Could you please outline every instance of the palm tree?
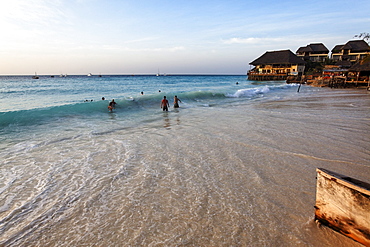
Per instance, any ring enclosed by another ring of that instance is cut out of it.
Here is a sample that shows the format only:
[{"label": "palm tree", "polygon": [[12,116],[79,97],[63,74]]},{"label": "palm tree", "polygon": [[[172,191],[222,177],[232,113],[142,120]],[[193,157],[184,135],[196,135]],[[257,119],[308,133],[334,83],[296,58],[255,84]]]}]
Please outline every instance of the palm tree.
[{"label": "palm tree", "polygon": [[360,35],[356,35],[353,37],[357,38],[361,38],[366,41],[369,42],[370,40],[370,33],[363,32],[363,33],[358,34]]}]

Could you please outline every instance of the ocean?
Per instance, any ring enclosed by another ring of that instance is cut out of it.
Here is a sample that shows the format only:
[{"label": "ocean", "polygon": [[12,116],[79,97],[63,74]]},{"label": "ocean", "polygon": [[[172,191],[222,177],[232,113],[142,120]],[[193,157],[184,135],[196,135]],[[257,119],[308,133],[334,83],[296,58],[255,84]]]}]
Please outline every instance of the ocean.
[{"label": "ocean", "polygon": [[[318,88],[303,85],[297,93],[298,85],[278,81],[260,82],[247,80],[247,76],[177,75],[157,76],[143,75],[71,76],[64,77],[42,76],[37,80],[27,76],[0,76],[0,246],[337,246],[360,246],[356,242],[314,222],[316,175],[315,168],[320,167],[370,182],[369,128],[370,124],[370,94],[367,90]],[[170,100],[169,112],[161,111],[160,102],[164,95]],[[113,98],[118,103],[111,113],[106,107]],[[180,108],[173,108],[173,99],[176,94],[181,101]]]}]

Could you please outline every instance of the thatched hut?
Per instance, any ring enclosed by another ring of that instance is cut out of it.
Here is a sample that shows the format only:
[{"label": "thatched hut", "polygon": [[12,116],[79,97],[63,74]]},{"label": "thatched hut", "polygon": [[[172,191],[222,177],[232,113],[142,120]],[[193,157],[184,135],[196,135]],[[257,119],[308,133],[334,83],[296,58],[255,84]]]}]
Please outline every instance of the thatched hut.
[{"label": "thatched hut", "polygon": [[363,40],[352,40],[343,45],[336,45],[332,50],[332,54],[331,56],[334,61],[350,61],[352,64],[363,59],[368,55],[370,54],[370,46]]},{"label": "thatched hut", "polygon": [[249,64],[255,66],[248,74],[248,79],[261,81],[268,80],[286,80],[289,75],[297,76],[302,74],[304,70],[306,62],[302,59],[289,50],[283,50],[277,51],[267,52]]},{"label": "thatched hut", "polygon": [[296,54],[297,56],[302,58],[305,60],[309,60],[313,62],[323,62],[327,60],[328,58],[329,51],[325,45],[321,43],[313,43],[304,47],[300,47],[296,52]]},{"label": "thatched hut", "polygon": [[349,68],[348,77],[351,81],[355,82],[358,84],[364,84],[368,86],[369,88],[370,78],[370,55],[367,57],[353,65],[353,66]]}]

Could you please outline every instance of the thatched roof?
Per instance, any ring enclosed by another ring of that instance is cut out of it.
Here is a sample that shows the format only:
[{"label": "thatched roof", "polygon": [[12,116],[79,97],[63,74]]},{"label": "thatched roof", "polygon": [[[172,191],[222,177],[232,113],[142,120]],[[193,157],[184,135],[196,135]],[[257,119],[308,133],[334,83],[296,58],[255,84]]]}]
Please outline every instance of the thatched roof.
[{"label": "thatched roof", "polygon": [[333,53],[339,53],[344,45],[344,44],[340,45],[336,45],[331,51]]},{"label": "thatched roof", "polygon": [[348,41],[346,44],[342,45],[336,45],[332,50],[332,52],[336,53],[341,51],[342,50],[351,50],[351,52],[363,52],[370,51],[370,46],[363,40],[355,40],[351,41]]},{"label": "thatched roof", "polygon": [[329,53],[329,51],[325,45],[321,43],[313,43],[304,47],[300,47],[296,52],[297,53],[311,52],[312,53]]},{"label": "thatched roof", "polygon": [[353,65],[349,70],[350,71],[370,71],[370,55],[368,56],[362,60]]},{"label": "thatched roof", "polygon": [[334,64],[343,68],[350,68],[352,65],[353,64],[349,61],[345,60],[342,60],[338,61]]},{"label": "thatched roof", "polygon": [[304,61],[289,50],[283,50],[279,51],[275,51],[267,52],[249,64],[256,66],[256,65],[267,64],[306,64],[306,62]]}]

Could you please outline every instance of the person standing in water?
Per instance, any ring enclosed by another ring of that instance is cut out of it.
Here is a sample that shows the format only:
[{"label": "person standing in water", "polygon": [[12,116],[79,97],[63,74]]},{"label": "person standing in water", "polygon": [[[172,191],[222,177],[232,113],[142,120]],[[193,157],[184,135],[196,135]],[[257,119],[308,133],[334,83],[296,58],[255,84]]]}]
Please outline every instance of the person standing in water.
[{"label": "person standing in water", "polygon": [[175,94],[174,99],[174,108],[179,108],[179,103],[177,102],[181,102],[182,104],[182,102]]},{"label": "person standing in water", "polygon": [[111,112],[114,110],[112,109],[116,109],[115,108],[116,103],[113,98],[112,100],[109,104],[108,106],[108,110]]},{"label": "person standing in water", "polygon": [[166,96],[165,95],[161,102],[161,107],[163,110],[164,111],[168,111],[169,103],[167,99],[166,100]]}]

